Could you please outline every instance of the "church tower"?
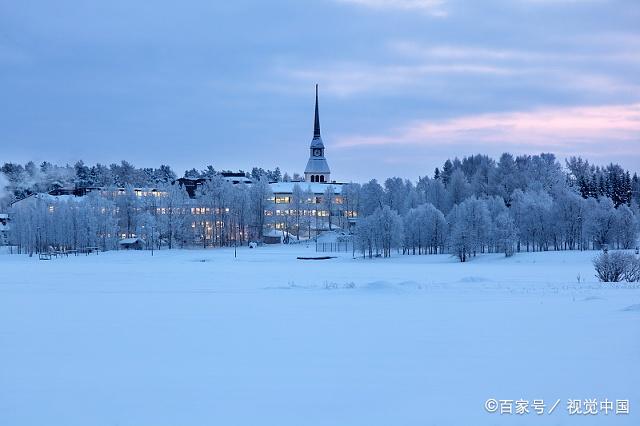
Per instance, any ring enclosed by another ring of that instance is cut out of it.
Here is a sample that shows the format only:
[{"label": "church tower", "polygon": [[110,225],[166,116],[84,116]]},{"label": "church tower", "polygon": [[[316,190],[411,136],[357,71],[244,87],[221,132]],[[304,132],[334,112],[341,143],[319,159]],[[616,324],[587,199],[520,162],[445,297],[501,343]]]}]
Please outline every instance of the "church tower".
[{"label": "church tower", "polygon": [[325,148],[320,133],[319,113],[318,104],[318,86],[316,83],[315,115],[314,122],[314,134],[310,146],[310,156],[305,169],[305,181],[310,182],[330,182],[330,170],[324,154]]}]

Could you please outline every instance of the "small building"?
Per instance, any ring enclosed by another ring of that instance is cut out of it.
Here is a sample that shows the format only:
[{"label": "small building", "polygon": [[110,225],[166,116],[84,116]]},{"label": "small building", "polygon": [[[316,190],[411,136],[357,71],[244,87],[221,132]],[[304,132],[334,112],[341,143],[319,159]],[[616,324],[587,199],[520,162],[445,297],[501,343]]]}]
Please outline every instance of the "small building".
[{"label": "small building", "polygon": [[287,237],[286,233],[280,230],[272,229],[263,233],[263,244],[279,244],[283,242]]},{"label": "small building", "polygon": [[296,236],[287,232],[282,229],[274,229],[273,228],[263,232],[263,244],[288,244],[296,239]]},{"label": "small building", "polygon": [[120,240],[118,244],[121,249],[130,250],[141,250],[144,248],[145,242],[142,238],[138,237],[133,237],[131,238],[127,238]]}]

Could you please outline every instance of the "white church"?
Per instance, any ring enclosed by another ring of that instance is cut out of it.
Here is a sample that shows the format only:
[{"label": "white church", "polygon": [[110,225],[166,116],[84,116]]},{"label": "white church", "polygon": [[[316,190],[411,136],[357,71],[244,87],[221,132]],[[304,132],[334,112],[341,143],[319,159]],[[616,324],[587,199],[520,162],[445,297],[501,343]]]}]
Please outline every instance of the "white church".
[{"label": "white church", "polygon": [[[288,222],[292,216],[296,215],[296,211],[291,209],[294,190],[296,185],[306,194],[302,217],[313,219],[306,229],[311,229],[313,234],[329,228],[337,228],[349,226],[350,219],[353,219],[354,213],[343,208],[344,200],[342,194],[343,183],[332,181],[330,168],[325,155],[325,146],[321,136],[319,113],[318,88],[316,84],[316,90],[313,137],[309,147],[309,156],[304,173],[305,181],[276,182],[270,183],[271,188],[274,195],[273,201],[275,205],[274,214],[274,225],[276,229],[288,229],[292,226]],[[332,199],[330,203],[325,199],[330,195]]]}]

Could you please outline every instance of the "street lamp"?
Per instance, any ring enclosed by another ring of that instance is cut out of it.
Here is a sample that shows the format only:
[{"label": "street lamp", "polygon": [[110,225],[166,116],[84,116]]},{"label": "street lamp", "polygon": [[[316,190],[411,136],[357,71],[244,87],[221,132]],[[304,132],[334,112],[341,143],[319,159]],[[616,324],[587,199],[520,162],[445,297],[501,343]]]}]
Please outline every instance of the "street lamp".
[{"label": "street lamp", "polygon": [[155,226],[152,226],[151,229],[151,253],[152,257],[154,255],[155,233]]}]

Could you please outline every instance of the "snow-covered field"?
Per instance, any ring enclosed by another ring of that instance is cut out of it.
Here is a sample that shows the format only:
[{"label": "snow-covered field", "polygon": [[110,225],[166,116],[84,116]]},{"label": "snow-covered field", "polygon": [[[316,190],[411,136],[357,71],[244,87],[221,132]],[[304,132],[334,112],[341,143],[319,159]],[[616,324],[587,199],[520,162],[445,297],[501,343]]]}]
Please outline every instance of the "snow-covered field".
[{"label": "snow-covered field", "polygon": [[[447,256],[412,256],[370,260],[352,259],[350,253],[328,261],[300,261],[295,256],[316,254],[312,248],[300,247],[239,248],[236,260],[231,249],[142,252],[117,252],[42,261],[24,256],[0,255],[0,426],[89,425],[149,426],[224,425],[545,425],[640,425],[640,289],[624,285],[614,286],[596,283],[591,262],[594,252],[520,254],[508,260],[499,255],[484,255],[464,265]],[[549,408],[558,399],[562,400],[553,414],[502,415],[486,413],[484,405],[486,399],[544,399]],[[630,415],[568,416],[567,399],[630,399]]]}]

